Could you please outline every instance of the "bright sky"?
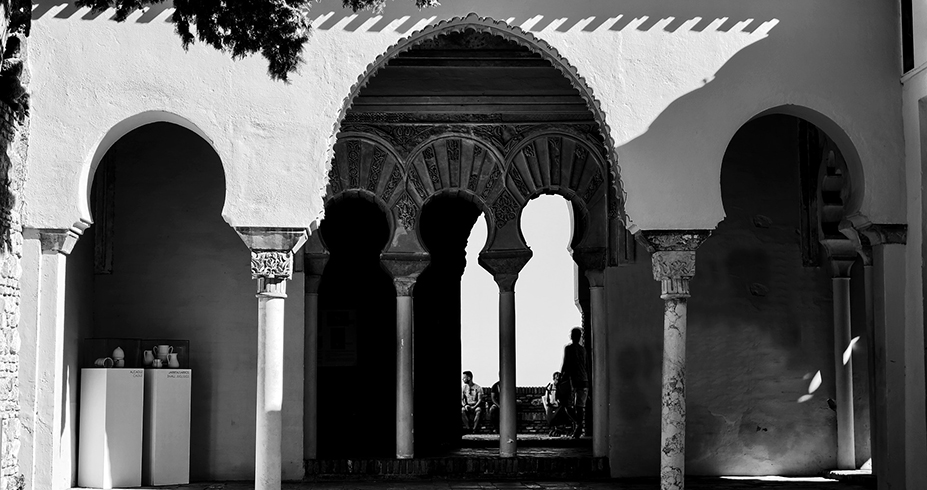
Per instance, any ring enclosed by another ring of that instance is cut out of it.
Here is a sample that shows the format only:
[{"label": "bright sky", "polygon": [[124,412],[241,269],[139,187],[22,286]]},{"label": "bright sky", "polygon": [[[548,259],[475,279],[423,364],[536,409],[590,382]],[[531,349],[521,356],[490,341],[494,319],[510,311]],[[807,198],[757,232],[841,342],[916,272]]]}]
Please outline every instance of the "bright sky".
[{"label": "bright sky", "polygon": [[[544,386],[550,381],[552,373],[559,370],[562,360],[563,346],[568,343],[570,329],[581,324],[581,314],[575,303],[574,264],[568,250],[572,229],[568,201],[558,196],[543,195],[528,203],[522,218],[522,232],[534,255],[520,274],[515,287],[516,315],[516,382],[518,386]],[[498,312],[498,289],[490,274],[477,264],[477,257],[485,242],[487,233],[485,220],[481,215],[472,229],[466,250],[468,263],[462,278],[461,292],[462,352],[462,369],[474,372],[474,381],[481,386],[491,386],[498,378],[499,355]]]}]

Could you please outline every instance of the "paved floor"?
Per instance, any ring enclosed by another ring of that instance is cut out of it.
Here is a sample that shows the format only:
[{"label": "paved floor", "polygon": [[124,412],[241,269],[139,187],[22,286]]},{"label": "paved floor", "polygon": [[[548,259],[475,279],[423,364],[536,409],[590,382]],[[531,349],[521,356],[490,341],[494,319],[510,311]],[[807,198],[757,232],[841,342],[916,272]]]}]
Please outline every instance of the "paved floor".
[{"label": "paved floor", "polygon": [[[618,480],[587,482],[504,481],[417,480],[411,481],[384,481],[346,481],[287,483],[283,484],[283,490],[401,490],[405,489],[420,490],[479,490],[508,489],[513,490],[528,489],[551,490],[656,490],[660,487],[656,480]],[[768,477],[764,479],[752,478],[689,478],[686,482],[686,490],[863,490],[869,487],[821,478],[788,478]],[[163,490],[167,489],[188,490],[251,490],[255,486],[250,482],[229,482],[227,483],[205,483],[155,488]]]}]

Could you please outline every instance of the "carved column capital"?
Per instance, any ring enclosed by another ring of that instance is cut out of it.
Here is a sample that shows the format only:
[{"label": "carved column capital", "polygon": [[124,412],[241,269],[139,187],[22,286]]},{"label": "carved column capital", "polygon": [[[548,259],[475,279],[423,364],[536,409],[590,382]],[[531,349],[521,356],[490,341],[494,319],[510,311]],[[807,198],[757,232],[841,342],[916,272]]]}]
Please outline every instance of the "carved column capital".
[{"label": "carved column capital", "polygon": [[252,278],[258,281],[258,295],[285,297],[285,281],[291,278],[293,270],[293,253],[301,247],[308,237],[307,230],[300,228],[251,227],[235,227],[236,231],[251,251],[251,272]]},{"label": "carved column capital", "polygon": [[513,292],[515,283],[520,272],[533,255],[530,249],[511,250],[489,251],[480,253],[478,263],[491,274],[499,287],[501,292]]},{"label": "carved column capital", "polygon": [[77,241],[82,235],[83,230],[73,228],[67,229],[54,229],[44,228],[40,229],[30,228],[23,229],[24,238],[29,239],[36,239],[40,241],[42,254],[53,254],[55,253],[70,254]]},{"label": "carved column capital", "polygon": [[397,296],[411,296],[417,278],[430,262],[430,255],[426,253],[382,253],[380,261],[383,266],[392,277],[397,292]]},{"label": "carved column capital", "polygon": [[638,240],[652,253],[652,262],[654,279],[662,283],[661,299],[687,298],[690,296],[689,281],[695,274],[696,250],[710,235],[710,230],[647,230],[639,232]]}]

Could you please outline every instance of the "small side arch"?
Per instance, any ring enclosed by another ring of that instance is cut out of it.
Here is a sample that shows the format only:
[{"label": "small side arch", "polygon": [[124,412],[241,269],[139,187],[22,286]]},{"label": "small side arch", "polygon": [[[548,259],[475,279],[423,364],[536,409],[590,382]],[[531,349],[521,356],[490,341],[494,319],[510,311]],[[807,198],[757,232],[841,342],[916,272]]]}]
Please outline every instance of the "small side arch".
[{"label": "small side arch", "polygon": [[[222,158],[212,139],[198,126],[187,118],[171,112],[160,110],[153,110],[140,113],[124,119],[110,128],[100,139],[93,154],[88,156],[82,168],[80,175],[79,189],[81,193],[78,197],[79,220],[74,224],[75,228],[83,230],[89,227],[93,222],[90,207],[90,196],[93,178],[102,159],[115,143],[130,132],[143,126],[159,122],[166,122],[180,126],[196,134],[209,144],[216,153]],[[225,177],[225,170],[223,166],[223,177]]]},{"label": "small side arch", "polygon": [[865,195],[865,177],[862,162],[856,147],[847,133],[834,120],[822,113],[807,106],[792,104],[784,104],[761,111],[740,125],[738,129],[748,122],[761,117],[776,114],[788,115],[802,119],[812,124],[825,133],[837,147],[845,161],[849,175],[847,186],[848,199],[845,205],[845,212],[847,217],[856,216],[866,222],[859,214]]}]

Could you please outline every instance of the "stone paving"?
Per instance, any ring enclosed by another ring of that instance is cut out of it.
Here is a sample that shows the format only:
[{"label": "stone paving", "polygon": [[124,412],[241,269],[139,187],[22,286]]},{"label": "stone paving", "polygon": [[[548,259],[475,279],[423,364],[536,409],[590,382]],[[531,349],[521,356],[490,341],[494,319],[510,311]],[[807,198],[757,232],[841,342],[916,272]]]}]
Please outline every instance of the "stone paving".
[{"label": "stone paving", "polygon": [[[401,490],[405,489],[418,490],[484,490],[503,489],[574,490],[655,490],[659,489],[659,482],[655,479],[635,479],[631,480],[611,480],[580,482],[570,481],[457,480],[388,480],[366,481],[329,481],[284,483],[283,490]],[[686,489],[691,490],[862,490],[874,487],[855,483],[849,483],[817,477],[797,478],[765,477],[767,478],[686,478]],[[253,482],[231,482],[217,483],[213,482],[155,488],[163,490],[254,490]]]}]

